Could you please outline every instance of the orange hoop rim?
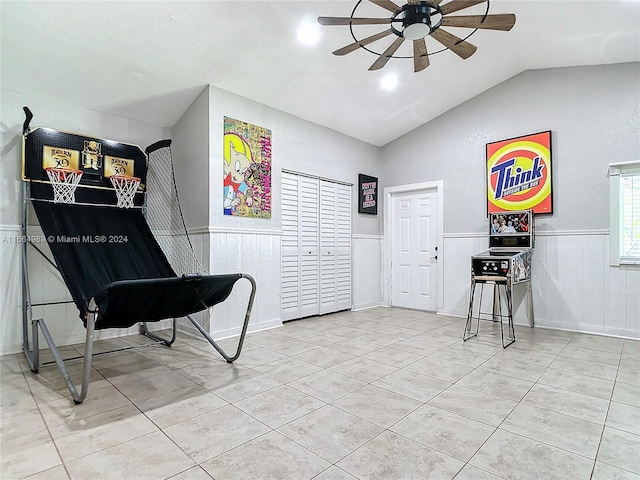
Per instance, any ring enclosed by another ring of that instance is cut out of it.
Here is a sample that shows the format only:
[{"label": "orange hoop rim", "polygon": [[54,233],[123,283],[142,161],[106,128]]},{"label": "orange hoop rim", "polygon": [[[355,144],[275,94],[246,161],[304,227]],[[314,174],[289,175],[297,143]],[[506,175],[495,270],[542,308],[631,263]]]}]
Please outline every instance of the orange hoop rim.
[{"label": "orange hoop rim", "polygon": [[84,173],[80,170],[61,167],[46,167],[45,170],[47,171],[58,172],[71,173],[75,173],[81,175]]},{"label": "orange hoop rim", "polygon": [[132,181],[140,181],[141,179],[137,177],[133,176],[121,175],[112,175],[108,178],[122,179]]}]

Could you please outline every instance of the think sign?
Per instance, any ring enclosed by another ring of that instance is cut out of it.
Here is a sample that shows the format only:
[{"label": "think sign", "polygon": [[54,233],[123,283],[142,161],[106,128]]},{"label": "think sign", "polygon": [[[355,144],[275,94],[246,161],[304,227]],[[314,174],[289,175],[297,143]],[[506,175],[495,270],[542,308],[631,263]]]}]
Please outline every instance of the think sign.
[{"label": "think sign", "polygon": [[488,213],[494,213],[510,211],[532,210],[537,214],[552,213],[551,131],[539,133],[487,144],[487,187]]}]

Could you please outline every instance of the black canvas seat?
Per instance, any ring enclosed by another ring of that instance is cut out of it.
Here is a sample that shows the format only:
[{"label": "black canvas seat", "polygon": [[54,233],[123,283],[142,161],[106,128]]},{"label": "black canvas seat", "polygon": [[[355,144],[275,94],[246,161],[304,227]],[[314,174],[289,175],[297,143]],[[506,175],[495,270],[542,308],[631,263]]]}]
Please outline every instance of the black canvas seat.
[{"label": "black canvas seat", "polygon": [[97,308],[95,330],[110,328],[128,328],[139,322],[152,322],[169,318],[182,317],[199,312],[225,300],[229,296],[236,281],[242,278],[242,274],[177,276],[171,267],[149,228],[140,209],[121,209],[112,207],[75,204],[57,204],[48,202],[34,201],[33,205],[45,237],[51,240],[49,245],[56,263],[78,309],[80,317],[86,323],[90,300],[94,298]]},{"label": "black canvas seat", "polygon": [[201,311],[224,301],[230,294],[236,281],[243,277],[239,273],[215,276],[179,277],[116,281],[109,284],[94,296],[98,309],[98,316],[95,329],[112,328],[127,328],[139,322],[153,322],[167,318],[184,317]]}]

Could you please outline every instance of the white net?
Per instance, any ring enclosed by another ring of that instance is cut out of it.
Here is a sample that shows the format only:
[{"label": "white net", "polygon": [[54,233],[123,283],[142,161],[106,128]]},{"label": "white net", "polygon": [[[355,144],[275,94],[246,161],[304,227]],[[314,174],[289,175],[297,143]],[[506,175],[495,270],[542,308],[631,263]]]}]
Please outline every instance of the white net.
[{"label": "white net", "polygon": [[[195,253],[188,234],[181,209],[175,180],[173,162],[169,145],[150,151],[146,181],[146,201],[145,216],[148,224],[154,236],[177,275],[197,273],[203,275],[208,275],[207,270],[202,265]],[[210,318],[208,310],[193,316],[207,332],[210,327]],[[183,319],[177,320],[181,329],[191,333],[199,334],[191,324]]]},{"label": "white net", "polygon": [[75,190],[82,176],[82,172],[83,171],[57,168],[47,168],[46,171],[52,185],[54,193],[54,203],[75,203]]},{"label": "white net", "polygon": [[148,225],[177,275],[196,273],[204,275],[208,274],[195,254],[186,229],[179,201],[175,180],[170,147],[166,146],[150,152],[146,181],[146,205],[145,214]]},{"label": "white net", "polygon": [[117,207],[122,208],[132,208],[134,204],[134,197],[140,183],[140,179],[136,177],[131,177],[118,175],[110,176],[110,179],[116,192],[117,198]]}]

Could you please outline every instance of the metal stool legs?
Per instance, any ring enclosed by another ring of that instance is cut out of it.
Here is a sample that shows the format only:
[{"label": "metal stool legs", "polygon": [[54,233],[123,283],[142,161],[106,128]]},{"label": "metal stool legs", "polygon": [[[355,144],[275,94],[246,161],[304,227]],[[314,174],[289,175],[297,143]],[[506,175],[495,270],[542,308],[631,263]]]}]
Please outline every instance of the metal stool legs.
[{"label": "metal stool legs", "polygon": [[[463,341],[466,341],[472,337],[477,336],[479,329],[479,321],[480,311],[477,317],[473,316],[473,308],[476,282],[472,279],[470,291],[469,306],[468,314],[465,329],[463,336]],[[482,299],[483,289],[484,284],[481,284],[480,299],[479,305],[483,304],[482,303]],[[472,322],[475,317],[476,321],[476,326],[475,331],[473,333]]]},{"label": "metal stool legs", "polygon": [[[513,320],[512,299],[510,286],[506,278],[483,278],[482,280],[472,279],[470,292],[469,307],[467,319],[463,336],[463,342],[478,335],[480,320],[489,320],[500,323],[501,339],[502,348],[505,348],[515,341],[515,332]],[[493,303],[491,312],[482,312],[482,301],[484,286],[487,282],[493,284]],[[474,303],[477,284],[480,284],[480,292],[477,310],[477,315],[474,315]],[[504,315],[502,311],[503,299],[507,309],[507,311]],[[505,339],[505,332],[504,319],[507,319],[506,331],[507,335]],[[476,321],[475,330],[473,326],[474,319]]]},{"label": "metal stool legs", "polygon": [[[497,320],[494,317],[494,321],[500,321],[502,347],[505,348],[514,342],[515,342],[515,331],[513,322],[512,301],[511,290],[507,284],[495,283],[494,288],[498,291],[497,297],[498,311]],[[505,317],[502,314],[502,303],[500,300],[500,292],[501,286],[505,294],[507,309],[508,311],[506,316],[508,320],[507,325],[508,341],[506,344],[505,341],[504,322],[501,320]],[[495,310],[495,303],[494,308]]]}]

